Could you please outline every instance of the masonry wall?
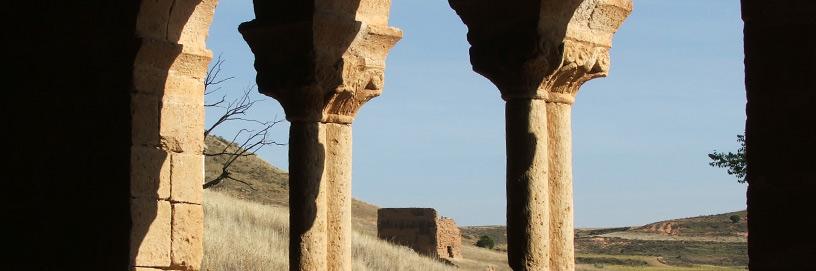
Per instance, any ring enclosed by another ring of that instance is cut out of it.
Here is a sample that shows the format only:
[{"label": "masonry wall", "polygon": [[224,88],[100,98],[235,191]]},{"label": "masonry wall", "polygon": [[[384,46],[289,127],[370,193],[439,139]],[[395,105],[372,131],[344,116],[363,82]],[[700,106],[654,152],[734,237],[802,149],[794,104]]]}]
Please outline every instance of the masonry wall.
[{"label": "masonry wall", "polygon": [[437,253],[440,257],[449,258],[462,258],[462,240],[460,230],[453,219],[443,217],[437,219],[437,233],[436,237],[437,243]]},{"label": "masonry wall", "polygon": [[383,208],[378,210],[378,238],[409,247],[421,254],[432,256],[436,256],[437,251],[436,238],[436,220],[437,214],[434,209],[426,208]]},{"label": "masonry wall", "polygon": [[456,259],[460,258],[462,249],[460,231],[453,220],[449,218],[439,217],[436,211],[430,208],[383,208],[378,210],[378,238],[412,248],[418,253],[433,257],[449,258],[448,246]]}]

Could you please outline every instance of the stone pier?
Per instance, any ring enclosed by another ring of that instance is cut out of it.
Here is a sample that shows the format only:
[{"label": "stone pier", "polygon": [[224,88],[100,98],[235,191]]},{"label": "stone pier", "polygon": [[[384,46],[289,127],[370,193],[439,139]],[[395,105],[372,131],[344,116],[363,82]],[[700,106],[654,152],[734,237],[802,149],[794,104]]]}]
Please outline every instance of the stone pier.
[{"label": "stone pier", "polygon": [[255,2],[256,19],[238,27],[256,57],[257,83],[261,92],[278,100],[284,108],[287,120],[291,122],[289,152],[290,182],[290,270],[351,270],[351,140],[353,119],[363,104],[381,93],[383,89],[385,61],[388,51],[401,39],[402,31],[388,26],[390,0],[319,0],[312,3],[297,1]]},{"label": "stone pier", "polygon": [[742,0],[742,15],[744,23],[746,98],[746,138],[748,225],[748,245],[749,267],[751,271],[796,270],[814,269],[812,259],[816,252],[816,235],[801,232],[793,229],[810,229],[816,227],[816,221],[811,214],[814,207],[814,192],[816,188],[816,162],[813,155],[816,150],[816,105],[816,40],[816,16],[812,15],[816,7],[816,1],[792,0],[771,1],[753,0]]},{"label": "stone pier", "polygon": [[136,23],[136,42],[138,47],[133,66],[133,86],[131,92],[131,120],[130,199],[131,205],[130,266],[136,270],[200,270],[203,257],[203,201],[204,161],[203,153],[204,141],[204,80],[212,54],[205,43],[217,0],[192,0],[188,1],[142,1]]},{"label": "stone pier", "polygon": [[468,27],[468,40],[472,46],[470,52],[473,69],[490,80],[497,86],[506,102],[507,164],[507,200],[508,260],[513,270],[574,270],[571,126],[571,107],[582,84],[594,78],[606,76],[609,70],[609,52],[614,34],[633,9],[631,0],[530,0],[497,3],[489,0],[449,0],[450,4]]}]

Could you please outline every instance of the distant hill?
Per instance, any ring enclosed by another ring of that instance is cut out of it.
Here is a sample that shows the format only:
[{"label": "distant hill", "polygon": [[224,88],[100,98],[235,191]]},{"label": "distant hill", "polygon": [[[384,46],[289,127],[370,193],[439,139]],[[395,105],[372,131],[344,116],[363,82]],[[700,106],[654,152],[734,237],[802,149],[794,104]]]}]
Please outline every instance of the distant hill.
[{"label": "distant hill", "polygon": [[[747,242],[747,211],[743,211],[662,221],[640,226],[609,228],[575,229],[577,238],[602,236],[603,237],[616,237],[624,239],[647,240],[707,241],[718,242]],[[476,242],[480,236],[487,235],[493,238],[500,245],[506,244],[506,226],[471,226],[462,228],[463,238],[468,241]],[[737,223],[732,222],[730,217],[735,215],[741,218]]]},{"label": "distant hill", "polygon": [[[663,221],[635,227],[589,229],[576,229],[576,270],[721,270],[743,270],[747,263],[746,212],[740,212]],[[205,264],[212,270],[235,270],[248,264],[264,267],[255,269],[270,270],[280,269],[285,262],[285,241],[286,224],[284,220],[288,206],[288,173],[253,155],[238,159],[231,169],[234,177],[246,183],[228,180],[208,190],[205,195],[207,238],[205,242]],[[376,240],[377,206],[354,199],[353,204],[353,230],[363,235],[355,235],[355,270],[390,270],[391,261],[398,261],[409,271],[411,266],[425,270],[447,270],[445,266],[440,266],[431,259],[420,257],[387,243]],[[501,251],[506,249],[506,230],[504,226],[463,227],[464,258],[452,262],[462,270],[508,270],[506,254]],[[205,169],[208,181],[220,173],[220,167],[226,157],[207,157]],[[210,152],[235,148],[220,137],[208,137],[205,144]],[[480,235],[490,235],[498,242],[497,250],[480,249],[474,246]],[[220,251],[245,251],[237,258],[219,254]],[[741,219],[735,224],[728,218],[733,215],[739,215]],[[263,240],[265,242],[242,242],[245,238]],[[234,202],[227,198],[243,199]],[[383,264],[390,267],[376,267]],[[270,231],[260,229],[275,229]]]},{"label": "distant hill", "polygon": [[[612,237],[618,237],[626,239],[655,240],[676,240],[699,241],[730,242],[747,242],[747,211],[738,211],[729,213],[670,220],[653,223],[644,226],[631,228],[624,231],[619,231],[602,234],[599,236]],[[740,219],[735,223],[729,218],[736,215]]]},{"label": "distant hill", "polygon": [[[747,265],[747,211],[728,213],[662,221],[641,226],[610,228],[576,229],[575,236],[576,259],[578,263],[589,264],[597,264],[604,261],[608,264],[635,258],[642,260],[649,257],[656,262],[673,266],[669,270],[680,270],[678,266],[690,266],[703,265],[739,267]],[[497,241],[497,249],[506,251],[506,226],[473,226],[462,228],[463,242],[474,244],[481,235],[488,235]],[[734,215],[740,216],[740,220],[735,223],[729,218]],[[579,270],[596,270],[591,268],[586,269],[579,268]]]}]

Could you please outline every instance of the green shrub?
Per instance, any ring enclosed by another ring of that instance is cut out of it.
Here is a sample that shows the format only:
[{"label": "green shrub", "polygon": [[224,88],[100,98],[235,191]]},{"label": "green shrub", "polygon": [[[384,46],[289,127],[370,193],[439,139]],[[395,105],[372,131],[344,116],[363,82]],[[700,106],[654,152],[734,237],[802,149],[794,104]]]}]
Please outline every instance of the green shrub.
[{"label": "green shrub", "polygon": [[734,222],[735,224],[740,222],[741,221],[741,217],[738,215],[733,215],[729,217],[729,218],[733,224]]},{"label": "green shrub", "polygon": [[495,240],[489,236],[485,235],[482,235],[475,245],[479,247],[485,248],[492,249],[495,247]]}]

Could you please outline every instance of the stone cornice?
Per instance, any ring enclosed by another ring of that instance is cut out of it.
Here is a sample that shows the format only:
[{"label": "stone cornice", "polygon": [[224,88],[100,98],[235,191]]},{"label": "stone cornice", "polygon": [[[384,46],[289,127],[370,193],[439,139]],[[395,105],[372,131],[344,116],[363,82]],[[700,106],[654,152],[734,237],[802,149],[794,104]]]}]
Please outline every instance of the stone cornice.
[{"label": "stone cornice", "polygon": [[475,71],[490,79],[501,90],[503,99],[545,99],[552,102],[571,103],[581,85],[590,79],[607,76],[609,69],[609,52],[614,34],[633,9],[631,0],[529,0],[506,4],[487,0],[448,0],[469,28],[468,39],[471,44],[471,62]]},{"label": "stone cornice", "polygon": [[257,20],[242,24],[239,29],[255,54],[258,86],[261,92],[278,100],[283,107],[289,121],[339,123],[350,124],[364,103],[381,94],[383,90],[385,62],[388,52],[402,38],[402,32],[398,29],[387,26],[388,0],[376,5],[371,1],[364,1],[356,11],[345,6],[337,7],[330,1],[321,6],[315,7],[314,16],[309,18],[283,21]]}]

